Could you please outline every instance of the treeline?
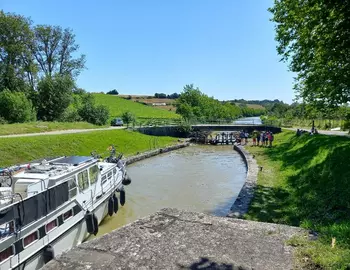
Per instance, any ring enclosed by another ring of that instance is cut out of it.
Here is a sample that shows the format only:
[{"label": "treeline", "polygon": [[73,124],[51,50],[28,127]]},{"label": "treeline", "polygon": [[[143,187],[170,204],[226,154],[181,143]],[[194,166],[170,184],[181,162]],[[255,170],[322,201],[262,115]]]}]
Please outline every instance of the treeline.
[{"label": "treeline", "polygon": [[229,121],[237,118],[243,116],[253,116],[259,114],[255,109],[246,107],[242,108],[233,104],[229,102],[222,102],[208,96],[200,91],[199,88],[194,88],[193,84],[184,86],[183,92],[180,95],[175,104],[176,108],[176,112],[181,115],[184,119],[188,120],[207,121],[212,121],[225,120]]},{"label": "treeline", "polygon": [[154,98],[164,99],[166,98],[171,99],[175,99],[179,98],[180,95],[176,93],[170,94],[172,95],[167,95],[164,93],[155,93],[154,96]]},{"label": "treeline", "polygon": [[316,107],[311,104],[299,103],[294,103],[290,105],[282,103],[277,103],[268,108],[266,116],[264,117],[264,121],[273,124],[281,126],[310,126],[313,120],[315,121],[316,127],[321,129],[325,129],[337,127],[341,127],[343,129],[350,129],[350,107],[346,105],[341,106],[332,108],[320,108]]},{"label": "treeline", "polygon": [[0,12],[0,123],[7,123],[24,122],[37,120],[50,121],[85,121],[95,124],[105,124],[109,116],[108,109],[103,106],[96,106],[92,95],[88,94],[83,90],[78,88],[75,83],[77,77],[85,67],[85,54],[78,55],[79,46],[75,41],[75,36],[71,29],[64,29],[59,26],[45,25],[36,25],[28,18],[16,14]]},{"label": "treeline", "polygon": [[279,99],[271,100],[266,99],[262,100],[249,100],[239,99],[236,99],[228,101],[232,103],[247,104],[255,104],[260,105],[264,107],[269,107],[277,103],[279,103],[283,104],[283,101],[277,100]]}]

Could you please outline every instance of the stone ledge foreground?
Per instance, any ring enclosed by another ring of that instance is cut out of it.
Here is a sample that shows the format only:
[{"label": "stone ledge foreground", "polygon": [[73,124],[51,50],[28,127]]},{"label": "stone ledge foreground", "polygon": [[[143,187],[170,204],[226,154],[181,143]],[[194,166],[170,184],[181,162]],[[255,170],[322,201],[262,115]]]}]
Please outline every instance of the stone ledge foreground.
[{"label": "stone ledge foreground", "polygon": [[154,214],[134,222],[101,237],[82,244],[63,254],[46,265],[43,269],[47,270],[114,269],[241,269],[293,269],[293,247],[286,245],[285,241],[294,235],[306,233],[302,229],[295,227],[220,217],[174,209],[164,209]]}]

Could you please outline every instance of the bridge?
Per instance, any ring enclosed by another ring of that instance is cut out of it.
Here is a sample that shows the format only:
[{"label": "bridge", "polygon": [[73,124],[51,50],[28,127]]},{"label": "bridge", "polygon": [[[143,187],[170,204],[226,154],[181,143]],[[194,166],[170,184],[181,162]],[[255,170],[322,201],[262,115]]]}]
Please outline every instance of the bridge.
[{"label": "bridge", "polygon": [[272,126],[268,125],[258,125],[250,124],[246,125],[226,124],[200,124],[196,125],[192,125],[192,129],[195,131],[240,131],[242,130],[246,132],[250,133],[255,130],[260,131],[270,131],[274,133],[277,133],[281,132],[281,128],[279,127]]},{"label": "bridge", "polygon": [[[281,132],[281,128],[267,125],[245,125],[223,124],[197,124],[197,125],[191,125],[192,131],[197,132],[210,133],[214,131],[240,131],[242,130],[246,132],[250,133],[255,130],[260,131],[270,131],[274,133],[278,133]],[[137,128],[138,131],[144,134],[158,136],[167,136],[180,137],[184,138],[189,137],[191,131],[183,127],[179,126],[154,126],[152,127],[143,127]]]}]

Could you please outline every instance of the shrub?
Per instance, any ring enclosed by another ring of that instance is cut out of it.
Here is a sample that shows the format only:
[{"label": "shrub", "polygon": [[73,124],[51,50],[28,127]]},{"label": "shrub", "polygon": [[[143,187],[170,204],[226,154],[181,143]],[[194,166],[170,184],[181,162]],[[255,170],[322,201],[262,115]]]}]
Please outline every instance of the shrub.
[{"label": "shrub", "polygon": [[65,122],[77,122],[82,120],[82,119],[79,114],[77,108],[76,108],[73,106],[69,106],[63,113],[60,119],[60,121]]},{"label": "shrub", "polygon": [[56,75],[52,77],[51,76],[47,76],[41,80],[38,84],[38,100],[37,104],[38,112],[38,117],[40,120],[51,121],[55,120],[60,119],[65,110],[66,110],[71,102],[74,85],[74,82],[71,77],[67,76]]},{"label": "shrub", "polygon": [[121,117],[122,117],[123,122],[127,124],[127,126],[131,123],[135,121],[136,120],[134,114],[133,114],[129,111],[127,111],[123,113]]},{"label": "shrub", "polygon": [[113,90],[112,90],[106,93],[106,94],[113,95],[117,95],[120,93],[115,89]]},{"label": "shrub", "polygon": [[27,99],[23,92],[12,92],[6,89],[0,93],[0,116],[5,120],[10,123],[16,123],[27,122],[35,120],[35,114],[36,114],[31,101]]},{"label": "shrub", "polygon": [[5,118],[4,119],[1,115],[0,117],[0,125],[5,124],[7,124],[8,123]]},{"label": "shrub", "polygon": [[98,106],[94,107],[94,111],[93,121],[90,123],[97,125],[105,125],[107,122],[109,118],[109,111],[107,107],[103,105],[96,105]]},{"label": "shrub", "polygon": [[95,103],[94,97],[90,94],[86,94],[86,95],[82,97],[82,103],[80,107],[78,109],[78,113],[82,120],[86,121],[90,123],[98,125],[102,125],[106,124],[109,118],[109,111],[107,107],[103,105],[100,105],[96,106]]}]

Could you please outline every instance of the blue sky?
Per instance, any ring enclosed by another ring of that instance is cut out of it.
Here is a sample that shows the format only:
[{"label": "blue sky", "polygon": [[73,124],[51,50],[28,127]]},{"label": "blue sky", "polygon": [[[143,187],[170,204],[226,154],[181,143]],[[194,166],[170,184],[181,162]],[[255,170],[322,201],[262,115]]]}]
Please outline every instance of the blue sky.
[{"label": "blue sky", "polygon": [[30,0],[0,0],[0,8],[7,12],[15,12],[31,18],[35,24],[49,24],[73,28],[81,52],[87,55],[87,68],[78,79],[78,85],[89,91],[108,91],[116,88],[121,94],[145,94],[181,92],[184,85],[192,83],[205,93],[221,100],[238,98],[251,99],[279,99],[289,103],[294,99],[293,82],[293,74],[289,72],[286,64],[279,61],[280,57],[276,54],[276,43],[274,39],[274,24],[268,20],[271,16],[267,10],[273,4],[273,0],[102,0],[98,1],[88,0],[62,0],[58,1]]}]

